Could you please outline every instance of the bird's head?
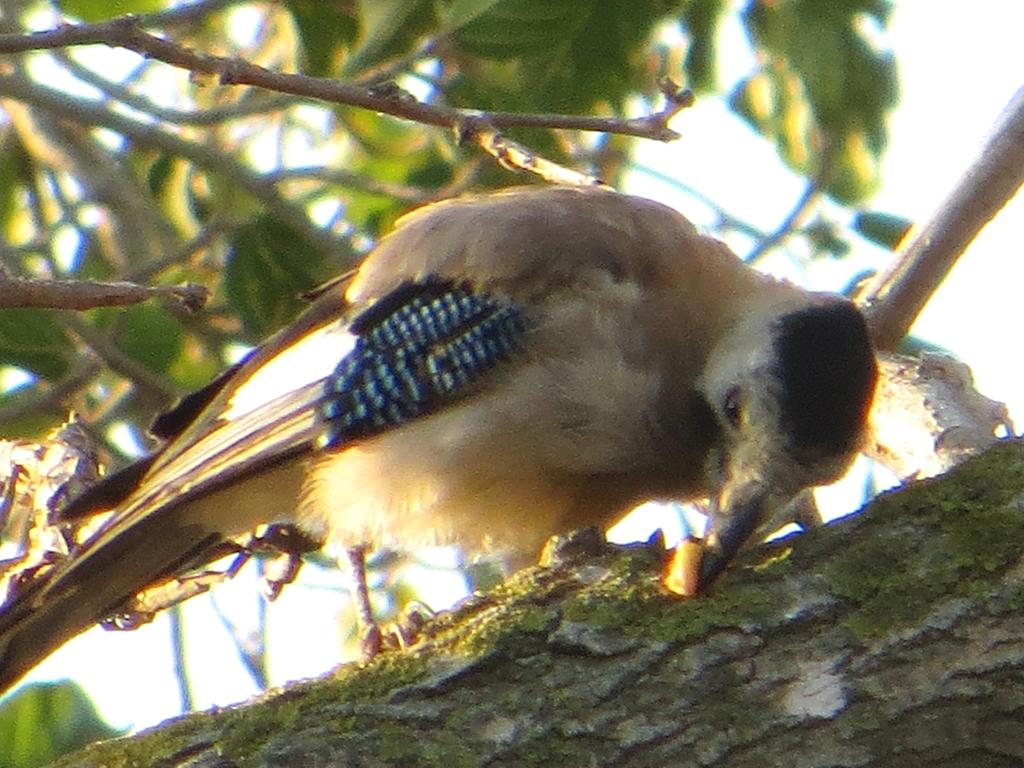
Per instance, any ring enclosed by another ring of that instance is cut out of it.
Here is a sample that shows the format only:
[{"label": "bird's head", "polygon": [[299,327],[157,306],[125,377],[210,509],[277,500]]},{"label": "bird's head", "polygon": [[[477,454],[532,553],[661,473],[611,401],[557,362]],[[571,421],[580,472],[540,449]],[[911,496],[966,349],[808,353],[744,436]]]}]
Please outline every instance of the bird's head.
[{"label": "bird's head", "polygon": [[712,492],[709,526],[697,578],[697,591],[705,590],[738,551],[756,533],[767,534],[786,521],[779,518],[799,491],[835,480],[843,473],[860,447],[877,376],[875,357],[863,317],[851,303],[835,296],[813,295],[811,303],[770,307],[742,316],[728,335],[717,344],[708,361],[699,387],[718,425],[719,439],[707,462],[708,485]]}]

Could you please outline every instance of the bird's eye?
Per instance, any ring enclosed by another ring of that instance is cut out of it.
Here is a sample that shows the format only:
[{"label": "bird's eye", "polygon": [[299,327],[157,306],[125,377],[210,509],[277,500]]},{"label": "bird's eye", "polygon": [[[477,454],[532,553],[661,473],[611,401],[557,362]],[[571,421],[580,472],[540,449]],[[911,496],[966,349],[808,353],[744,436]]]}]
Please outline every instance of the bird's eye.
[{"label": "bird's eye", "polygon": [[722,409],[724,415],[729,424],[734,428],[738,428],[742,419],[742,412],[741,393],[739,387],[732,387],[726,394],[723,400]]}]

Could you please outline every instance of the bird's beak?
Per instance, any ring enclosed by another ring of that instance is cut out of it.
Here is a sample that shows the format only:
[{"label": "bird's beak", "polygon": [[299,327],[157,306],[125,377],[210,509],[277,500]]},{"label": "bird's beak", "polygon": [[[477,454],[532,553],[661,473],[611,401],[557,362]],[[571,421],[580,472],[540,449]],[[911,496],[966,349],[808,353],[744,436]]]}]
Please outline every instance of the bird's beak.
[{"label": "bird's beak", "polygon": [[765,510],[769,503],[768,494],[764,485],[758,482],[749,482],[736,489],[727,490],[718,498],[712,501],[706,538],[699,546],[693,541],[684,542],[675,551],[665,574],[664,583],[672,592],[689,597],[706,592],[743,546],[760,527],[765,517]]},{"label": "bird's beak", "polygon": [[739,489],[721,497],[712,505],[705,542],[697,574],[696,589],[698,593],[706,591],[728,565],[743,546],[760,527],[763,521],[768,494],[761,483],[748,483]]}]

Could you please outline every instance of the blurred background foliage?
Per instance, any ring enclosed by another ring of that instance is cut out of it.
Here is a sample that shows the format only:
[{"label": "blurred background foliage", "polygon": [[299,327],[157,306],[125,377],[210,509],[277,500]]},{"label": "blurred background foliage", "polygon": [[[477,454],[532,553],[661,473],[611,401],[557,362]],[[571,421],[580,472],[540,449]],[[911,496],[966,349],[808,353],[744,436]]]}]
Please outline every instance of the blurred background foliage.
[{"label": "blurred background foliage", "polygon": [[[211,291],[209,304],[196,315],[171,302],[84,311],[20,309],[0,310],[0,436],[37,437],[75,410],[113,468],[152,446],[145,429],[157,411],[210,378],[303,308],[299,294],[352,265],[405,209],[456,193],[526,183],[448,132],[347,106],[324,104],[244,86],[229,86],[120,50],[93,46],[5,56],[0,62],[0,277],[202,284]],[[894,55],[878,43],[890,6],[882,0],[363,0],[204,1],[169,8],[160,0],[66,0],[62,3],[1,1],[3,31],[8,33],[107,20],[116,12],[144,14],[147,27],[194,51],[244,60],[274,70],[337,78],[433,103],[483,110],[636,116],[660,109],[659,78],[669,77],[701,94],[728,94],[729,104],[830,207],[788,232],[828,258],[845,254],[853,231],[830,220],[828,210],[857,208],[878,186],[879,159],[886,147],[886,117],[897,101]],[[534,129],[510,131],[509,135],[550,159],[618,184],[629,170],[635,138]],[[738,82],[720,82],[717,29],[728,14],[745,27],[757,66]],[[900,218],[863,209],[853,221],[862,236],[893,246],[907,226]],[[723,213],[722,230],[743,225]],[[685,112],[673,123],[685,136]]]},{"label": "blurred background foliage", "polygon": [[96,740],[116,736],[120,733],[103,722],[91,701],[79,687],[71,684],[53,683],[33,686],[22,689],[8,700],[0,710],[0,764],[7,768],[32,768],[50,763],[57,757]]}]

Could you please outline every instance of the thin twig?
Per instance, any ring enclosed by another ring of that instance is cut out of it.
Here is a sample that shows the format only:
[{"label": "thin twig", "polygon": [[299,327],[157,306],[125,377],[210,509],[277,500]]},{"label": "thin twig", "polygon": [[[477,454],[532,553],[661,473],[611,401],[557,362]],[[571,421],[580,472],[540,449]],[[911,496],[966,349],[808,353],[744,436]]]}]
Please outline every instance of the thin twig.
[{"label": "thin twig", "polygon": [[679,135],[668,127],[669,120],[693,101],[688,91],[663,89],[667,103],[661,111],[639,118],[606,118],[590,116],[477,111],[423,103],[404,94],[398,97],[377,86],[361,86],[332,79],[271,71],[238,58],[214,56],[197,52],[146,32],[142,27],[145,21],[137,17],[125,16],[97,24],[67,25],[52,30],[27,34],[0,34],[0,53],[13,53],[94,44],[124,48],[188,71],[217,77],[222,85],[248,85],[331,103],[363,108],[424,124],[456,129],[475,119],[500,130],[516,127],[557,128],[628,135],[664,141],[675,140]]},{"label": "thin twig", "polygon": [[684,193],[711,210],[718,220],[717,228],[732,230],[755,240],[763,240],[768,238],[770,234],[750,223],[729,212],[720,204],[701,191],[660,170],[648,165],[631,161],[630,168],[634,171],[645,175]]},{"label": "thin twig", "polygon": [[124,306],[139,303],[152,298],[167,298],[177,301],[192,313],[205,306],[208,296],[208,290],[200,285],[189,283],[178,286],[147,286],[126,282],[100,282],[65,280],[0,279],[0,309],[31,307],[53,309],[82,310],[108,306]]},{"label": "thin twig", "polygon": [[759,240],[744,260],[751,264],[755,264],[772,248],[779,244],[795,230],[813,207],[821,194],[821,187],[815,180],[811,180],[807,184],[805,189],[790,212],[774,231],[764,238]]},{"label": "thin twig", "polygon": [[860,299],[877,344],[882,349],[893,349],[905,335],[924,306],[972,240],[987,222],[991,220],[1024,183],[1024,87],[1015,94],[1002,114],[979,157],[966,172],[930,222],[917,230],[889,269],[876,277],[866,288]]},{"label": "thin twig", "polygon": [[761,239],[744,260],[753,265],[771,249],[787,238],[803,221],[817,202],[822,192],[828,185],[833,176],[835,167],[835,152],[832,142],[826,142],[820,155],[819,163],[813,178],[809,179],[803,192],[790,212],[774,231],[767,238]]},{"label": "thin twig", "polygon": [[304,180],[317,181],[352,188],[364,192],[385,196],[408,203],[420,203],[431,196],[430,192],[422,188],[379,180],[368,176],[343,169],[314,166],[312,167],[285,167],[267,173],[264,178],[275,184],[290,180]]},{"label": "thin twig", "polygon": [[44,413],[54,414],[65,407],[65,400],[82,389],[103,370],[103,366],[95,359],[86,355],[84,361],[74,368],[60,381],[52,384],[39,379],[32,388],[5,395],[5,405],[0,410],[0,424],[10,425],[30,415]]},{"label": "thin twig", "polygon": [[68,311],[62,314],[62,322],[102,359],[113,370],[133,382],[141,393],[162,408],[179,397],[181,393],[169,385],[162,377],[140,363],[124,354],[112,341],[95,328],[87,323],[78,314]]},{"label": "thin twig", "polygon": [[69,56],[65,55],[56,58],[75,78],[102,91],[104,101],[113,100],[162,122],[176,125],[207,126],[276,113],[305,101],[294,96],[269,94],[240,101],[236,103],[193,110],[177,109],[156,104],[150,99],[119,82],[108,79],[94,70]]},{"label": "thin twig", "polygon": [[121,276],[126,280],[134,282],[148,281],[165,270],[187,264],[197,254],[212,247],[218,238],[230,233],[237,224],[222,218],[215,218],[210,221],[190,240],[174,251],[156,260],[130,268]]},{"label": "thin twig", "polygon": [[[416,63],[434,56],[438,50],[447,39],[448,35],[443,33],[435,37],[422,42],[419,46],[399,57],[385,62],[378,66],[363,70],[358,79],[354,81],[355,84],[370,87],[393,80],[400,75],[410,72]],[[421,79],[427,79],[422,75],[415,75]]]},{"label": "thin twig", "polygon": [[[52,173],[53,182],[48,185],[50,195],[60,208],[64,222],[77,226],[75,213],[82,197],[106,209],[108,215],[100,217],[101,225],[109,227],[107,245],[115,246],[106,256],[114,261],[154,259],[171,248],[178,238],[169,223],[155,213],[143,184],[127,166],[123,157],[112,153],[78,125],[66,120],[54,120],[53,116],[33,109],[31,105],[4,99],[3,107],[17,131],[20,141],[28,148],[39,167]],[[66,188],[68,177],[73,177],[81,191]],[[9,78],[24,77],[24,72],[12,72]],[[49,220],[50,228],[62,222]]]},{"label": "thin twig", "polygon": [[193,711],[195,707],[195,701],[186,658],[184,616],[181,604],[172,606],[171,610],[167,612],[169,617],[169,628],[172,650],[171,656],[173,660],[174,676],[177,685],[180,711],[185,712]]},{"label": "thin twig", "polygon": [[[214,592],[210,592],[210,601],[215,614],[234,648],[236,655],[255,685],[260,690],[266,690],[268,686],[268,677],[266,667],[266,651],[264,642],[259,639],[255,645],[246,636],[238,625],[234,623],[223,610]],[[261,623],[265,624],[265,600],[257,595],[256,599]],[[264,637],[265,633],[261,633],[260,637]]]},{"label": "thin twig", "polygon": [[605,186],[603,182],[596,177],[573,170],[545,158],[539,155],[523,145],[510,139],[486,124],[474,120],[460,127],[458,138],[460,144],[474,143],[494,158],[503,167],[509,170],[527,172],[535,175],[550,183],[577,186]]}]

